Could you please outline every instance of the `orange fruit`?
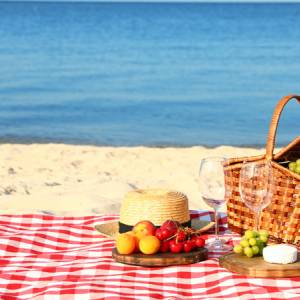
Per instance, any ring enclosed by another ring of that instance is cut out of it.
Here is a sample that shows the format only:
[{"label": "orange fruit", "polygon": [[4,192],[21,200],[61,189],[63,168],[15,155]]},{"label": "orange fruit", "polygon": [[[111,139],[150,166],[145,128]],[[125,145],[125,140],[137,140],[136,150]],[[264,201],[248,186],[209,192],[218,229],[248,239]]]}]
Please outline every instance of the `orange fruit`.
[{"label": "orange fruit", "polygon": [[141,240],[139,242],[139,248],[142,253],[147,254],[153,254],[158,252],[160,248],[160,241],[156,236],[152,236],[151,235],[141,238]]},{"label": "orange fruit", "polygon": [[137,245],[136,238],[132,235],[127,233],[123,233],[118,235],[116,241],[116,247],[119,254],[130,254],[134,252],[136,248],[136,243]]}]

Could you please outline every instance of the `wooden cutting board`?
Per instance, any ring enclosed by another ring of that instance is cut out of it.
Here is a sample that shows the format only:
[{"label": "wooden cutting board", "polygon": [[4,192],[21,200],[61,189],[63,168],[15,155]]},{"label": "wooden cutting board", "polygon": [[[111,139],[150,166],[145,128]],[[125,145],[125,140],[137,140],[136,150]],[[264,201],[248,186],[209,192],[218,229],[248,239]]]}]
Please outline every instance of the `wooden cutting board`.
[{"label": "wooden cutting board", "polygon": [[179,254],[169,252],[150,255],[146,255],[141,253],[136,253],[128,255],[121,255],[117,251],[115,247],[112,252],[112,257],[118,262],[133,265],[152,267],[165,266],[177,265],[188,264],[192,264],[197,262],[202,261],[207,259],[208,250],[205,248],[201,248],[193,251],[189,253],[177,253]]},{"label": "wooden cutting board", "polygon": [[300,254],[298,251],[298,259],[296,263],[290,264],[273,264],[265,262],[261,256],[257,257],[249,258],[243,255],[232,253],[227,254],[219,258],[219,262],[220,266],[225,268],[232,272],[252,277],[271,278],[296,277],[300,276]]}]

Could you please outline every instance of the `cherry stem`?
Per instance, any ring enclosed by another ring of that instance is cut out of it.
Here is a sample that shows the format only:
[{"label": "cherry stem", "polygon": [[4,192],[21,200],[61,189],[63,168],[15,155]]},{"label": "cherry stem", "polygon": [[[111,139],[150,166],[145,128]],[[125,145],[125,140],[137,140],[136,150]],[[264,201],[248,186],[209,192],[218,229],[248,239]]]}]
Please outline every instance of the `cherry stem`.
[{"label": "cherry stem", "polygon": [[177,228],[177,232],[173,235],[170,237],[166,239],[168,241],[174,238],[176,238],[176,244],[178,241],[178,232],[182,231],[187,235],[188,235],[189,240],[191,235],[196,235],[201,234],[201,229],[195,231],[191,228],[187,227],[183,227],[179,226]]}]

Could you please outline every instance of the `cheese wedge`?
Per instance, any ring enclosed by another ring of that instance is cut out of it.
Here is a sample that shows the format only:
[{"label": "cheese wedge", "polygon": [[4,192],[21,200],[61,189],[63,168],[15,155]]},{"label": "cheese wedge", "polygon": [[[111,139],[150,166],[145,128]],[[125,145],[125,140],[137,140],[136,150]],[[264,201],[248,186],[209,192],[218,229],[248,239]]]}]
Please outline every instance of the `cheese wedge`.
[{"label": "cheese wedge", "polygon": [[263,257],[266,262],[280,264],[288,264],[293,263],[297,261],[297,250],[295,247],[285,244],[275,244],[277,245],[272,245],[268,246],[263,249]]}]

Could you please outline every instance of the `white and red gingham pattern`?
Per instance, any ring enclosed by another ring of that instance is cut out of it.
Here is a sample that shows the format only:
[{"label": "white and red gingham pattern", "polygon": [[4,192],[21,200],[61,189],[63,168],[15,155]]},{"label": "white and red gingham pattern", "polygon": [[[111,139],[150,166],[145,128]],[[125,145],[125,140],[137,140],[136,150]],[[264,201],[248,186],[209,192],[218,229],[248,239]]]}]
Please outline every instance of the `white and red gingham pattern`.
[{"label": "white and red gingham pattern", "polygon": [[[103,237],[93,228],[94,224],[108,221],[116,220],[119,216],[58,217],[46,215],[0,215],[0,300],[26,299],[61,300],[116,299],[167,299],[171,300],[200,299],[300,299],[300,277],[288,279],[258,279],[237,275],[219,267],[217,258],[220,253],[209,253],[209,260],[191,265],[186,265],[161,268],[147,268],[125,265],[114,262],[110,255],[114,243],[111,239]],[[200,212],[192,211],[190,216],[205,219],[210,219],[213,213],[204,211]],[[237,240],[239,236],[224,233],[225,238]],[[225,230],[226,216],[222,215],[221,222]]]}]

